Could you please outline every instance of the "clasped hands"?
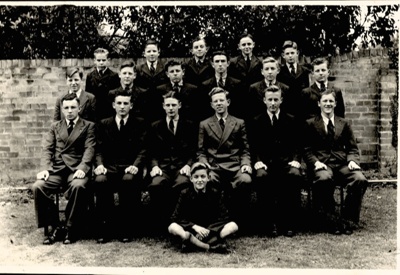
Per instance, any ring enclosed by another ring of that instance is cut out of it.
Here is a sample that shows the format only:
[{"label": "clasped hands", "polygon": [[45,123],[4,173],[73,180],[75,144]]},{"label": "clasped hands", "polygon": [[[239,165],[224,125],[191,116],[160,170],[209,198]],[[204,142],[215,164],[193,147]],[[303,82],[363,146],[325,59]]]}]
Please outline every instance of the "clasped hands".
[{"label": "clasped hands", "polygon": [[195,230],[197,234],[196,235],[195,237],[201,241],[202,240],[208,236],[210,232],[210,230],[203,227],[197,225],[193,225],[193,230]]}]

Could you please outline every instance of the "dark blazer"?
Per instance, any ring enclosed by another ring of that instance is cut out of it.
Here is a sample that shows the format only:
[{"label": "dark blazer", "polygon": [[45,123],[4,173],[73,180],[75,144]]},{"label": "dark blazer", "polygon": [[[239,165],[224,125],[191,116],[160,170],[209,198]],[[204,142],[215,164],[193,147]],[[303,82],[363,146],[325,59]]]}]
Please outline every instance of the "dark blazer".
[{"label": "dark blazer", "polygon": [[201,162],[210,164],[212,166],[218,166],[225,170],[234,171],[238,171],[242,165],[251,165],[250,152],[244,120],[228,115],[223,132],[215,114],[213,116],[201,122],[199,127],[198,154],[198,160]]},{"label": "dark blazer", "polygon": [[[239,118],[243,118],[245,111],[246,113],[245,107],[243,107],[243,101],[245,98],[245,92],[241,84],[240,80],[227,76],[225,82],[224,89],[229,92],[229,97],[231,101],[229,108],[230,114]],[[206,81],[202,82],[201,86],[201,90],[198,94],[202,97],[198,100],[201,102],[201,110],[198,111],[201,113],[201,121],[211,116],[215,113],[210,104],[210,98],[208,95],[212,88],[218,87],[217,80],[214,73],[214,76]]]},{"label": "dark blazer", "polygon": [[185,72],[184,77],[185,81],[199,87],[203,81],[205,81],[213,76],[215,73],[214,69],[211,64],[209,59],[205,58],[204,62],[199,66],[197,65],[194,57],[188,60],[188,62],[184,64]]},{"label": "dark blazer", "polygon": [[336,116],[334,118],[335,134],[333,142],[329,140],[321,115],[319,115],[306,121],[304,133],[304,154],[305,160],[309,168],[313,168],[314,164],[317,160],[326,164],[337,165],[347,165],[349,161],[359,162],[359,153],[352,129],[348,122],[343,118]]},{"label": "dark blazer", "polygon": [[[182,87],[180,88],[179,93],[181,97],[182,102],[182,106],[179,113],[182,117],[192,120],[197,116],[196,109],[198,104],[197,99],[197,87],[189,83],[184,82]],[[158,86],[155,91],[149,94],[148,105],[151,112],[149,115],[149,121],[152,122],[160,119],[165,117],[165,111],[162,106],[163,100],[163,95],[172,90],[173,88],[171,82]]]},{"label": "dark blazer", "polygon": [[103,165],[111,172],[117,172],[117,166],[128,166],[133,165],[140,168],[145,164],[145,155],[146,151],[144,142],[145,136],[147,133],[146,127],[143,119],[130,116],[125,126],[125,132],[121,133],[119,130],[114,117],[101,120],[98,124],[96,156],[96,166]]},{"label": "dark blazer", "polygon": [[237,79],[240,80],[244,88],[247,90],[250,85],[256,82],[260,81],[264,78],[261,73],[262,67],[262,63],[260,59],[253,54],[250,64],[250,68],[247,70],[246,62],[242,54],[241,55],[234,57],[230,60],[230,64],[228,70],[228,74]]},{"label": "dark blazer", "polygon": [[292,116],[285,113],[281,110],[279,114],[279,117],[276,125],[272,126],[271,120],[267,113],[266,108],[264,108],[264,112],[257,116],[249,126],[249,138],[251,145],[251,149],[254,163],[261,161],[268,166],[273,166],[284,167],[288,165],[288,162],[295,160],[301,162],[300,149],[301,140],[299,139],[300,131],[299,127]]},{"label": "dark blazer", "polygon": [[96,99],[96,119],[100,120],[114,115],[114,110],[112,107],[112,103],[108,95],[109,91],[118,88],[120,85],[120,79],[117,73],[107,68],[101,76],[96,68],[92,72],[87,75],[86,80],[85,90],[90,93],[94,95]]},{"label": "dark blazer", "polygon": [[301,107],[299,102],[301,95],[301,91],[306,88],[310,87],[309,77],[310,71],[306,67],[302,66],[297,63],[296,74],[294,78],[285,63],[281,68],[277,76],[277,80],[287,85],[290,89],[285,95],[283,103],[286,105],[285,110],[289,113],[296,117],[298,116]]},{"label": "dark blazer", "polygon": [[42,159],[44,166],[44,170],[48,170],[50,172],[56,173],[66,168],[70,169],[72,171],[81,170],[86,173],[91,169],[93,157],[94,158],[96,141],[95,134],[95,123],[79,118],[70,135],[68,135],[67,126],[65,119],[52,123],[50,130],[46,137],[43,147],[42,155]]},{"label": "dark blazer", "polygon": [[[302,90],[301,94],[300,105],[301,106],[300,117],[303,121],[318,115],[321,113],[320,107],[318,106],[318,102],[321,96],[321,93],[317,85],[315,83],[307,88]],[[345,118],[345,106],[343,97],[342,93],[340,89],[332,86],[330,82],[328,82],[328,89],[334,89],[336,93],[336,100],[335,115]]]},{"label": "dark blazer", "polygon": [[[94,122],[96,121],[96,100],[94,95],[90,93],[88,93],[82,90],[79,98],[80,102],[80,107],[81,109],[79,113],[79,116],[84,119],[87,120]],[[57,98],[55,107],[54,116],[54,121],[58,121],[63,119],[65,118],[61,110],[61,100],[64,95],[58,98]]]},{"label": "dark blazer", "polygon": [[151,167],[157,166],[164,170],[173,170],[180,169],[184,166],[187,165],[191,166],[196,153],[197,131],[197,127],[190,121],[180,118],[178,121],[177,128],[174,136],[168,128],[166,118],[165,118],[152,123],[149,133],[148,142],[148,157],[151,163]]},{"label": "dark blazer", "polygon": [[230,222],[230,218],[221,193],[211,187],[207,186],[205,194],[199,194],[194,190],[193,186],[190,187],[182,190],[176,206],[171,218],[171,221],[179,224],[186,230],[193,232],[193,225],[199,225],[217,233],[221,230],[226,223]]},{"label": "dark blazer", "polygon": [[[147,91],[135,86],[131,86],[133,87],[128,89],[128,92],[132,95],[131,100],[133,104],[133,107],[130,112],[133,116],[145,118],[148,113],[147,108],[147,97],[148,99]],[[125,89],[121,86],[120,86],[116,89],[112,90],[108,92],[109,100],[112,108],[112,103],[114,100],[115,94],[119,91],[123,90]],[[112,116],[115,116],[115,111],[113,108],[113,111]]]},{"label": "dark blazer", "polygon": [[142,64],[137,65],[136,70],[136,77],[134,81],[135,86],[136,86],[146,91],[150,90],[154,91],[157,86],[167,83],[169,80],[166,75],[164,69],[164,65],[159,59],[157,62],[157,67],[155,68],[155,72],[153,76],[151,74],[146,61]]},{"label": "dark blazer", "polygon": [[[266,106],[263,100],[265,95],[264,90],[268,87],[264,79],[263,80],[255,83],[251,85],[248,91],[247,104],[247,119],[251,120],[256,116],[266,111]],[[276,81],[274,85],[279,87],[281,89],[283,98],[287,94],[289,90],[288,86],[280,82]],[[281,107],[283,111],[287,111],[284,105],[285,99],[284,99]]]}]

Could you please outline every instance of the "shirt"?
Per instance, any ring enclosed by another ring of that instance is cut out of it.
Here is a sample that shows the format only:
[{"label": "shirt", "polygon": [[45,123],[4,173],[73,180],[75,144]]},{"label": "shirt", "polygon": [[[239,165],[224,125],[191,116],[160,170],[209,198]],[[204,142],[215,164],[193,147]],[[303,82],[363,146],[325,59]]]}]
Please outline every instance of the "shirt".
[{"label": "shirt", "polygon": [[[117,124],[118,129],[120,129],[120,125],[121,117],[120,119],[117,115],[115,118],[115,120]],[[124,125],[128,124],[127,123],[127,121],[129,117],[129,115],[123,119],[124,121]]]},{"label": "shirt", "polygon": [[216,115],[218,121],[222,118],[224,122],[225,123],[226,123],[227,117],[229,115],[227,115],[224,117],[222,117],[217,114]]},{"label": "shirt", "polygon": [[330,119],[331,120],[334,127],[335,123],[334,125],[334,116],[333,116],[330,118],[329,118],[324,115],[322,115],[322,118],[324,122],[325,130],[328,134],[328,127],[327,129],[328,125]]},{"label": "shirt", "polygon": [[[79,116],[78,116],[72,121],[74,122],[73,127],[74,128],[75,127],[78,120],[79,120]],[[66,119],[65,119],[67,124],[67,128],[69,126],[70,122],[70,120]]]},{"label": "shirt", "polygon": [[[269,81],[265,79],[266,86],[269,87],[270,85],[275,85],[276,84],[276,80],[270,81]],[[270,83],[271,81],[271,84]]]},{"label": "shirt", "polygon": [[[274,114],[271,112],[267,110],[267,113],[271,120],[271,122]],[[278,108],[278,110],[275,114],[275,115],[279,121],[280,108],[279,110]]]},{"label": "shirt", "polygon": [[[315,83],[320,90],[321,90],[321,85],[317,80]],[[325,89],[329,88],[328,87],[328,81],[324,82],[325,85]]]},{"label": "shirt", "polygon": [[[76,92],[77,98],[80,98],[81,93],[82,89],[80,89]],[[69,93],[74,93],[71,91],[69,91]]]},{"label": "shirt", "polygon": [[[174,129],[174,135],[176,132],[177,126],[179,118],[179,116],[177,116],[177,117],[173,119]],[[168,117],[166,118],[167,126],[168,126],[171,119]]]},{"label": "shirt", "polygon": [[[297,63],[293,63],[294,71],[295,74],[297,71],[296,72],[297,68]],[[291,67],[289,63],[286,63],[287,68],[288,66],[289,72],[291,72]]]},{"label": "shirt", "polygon": [[[157,66],[157,62],[159,62],[157,60],[153,62],[153,66],[156,71]],[[152,62],[146,61],[147,65],[149,69],[150,70]]]}]

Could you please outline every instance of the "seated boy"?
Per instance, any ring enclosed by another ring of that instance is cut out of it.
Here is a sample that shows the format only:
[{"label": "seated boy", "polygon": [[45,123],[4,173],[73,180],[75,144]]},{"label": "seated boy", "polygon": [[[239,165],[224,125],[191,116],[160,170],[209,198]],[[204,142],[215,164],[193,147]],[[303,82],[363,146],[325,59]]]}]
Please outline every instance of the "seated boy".
[{"label": "seated boy", "polygon": [[190,180],[194,185],[182,191],[174,212],[171,218],[172,222],[168,229],[169,233],[178,236],[182,239],[182,252],[186,252],[190,245],[200,248],[206,251],[221,253],[227,253],[227,248],[224,239],[238,230],[237,224],[230,220],[228,212],[223,202],[223,198],[222,193],[206,185],[210,179],[210,171],[207,165],[203,163],[198,162],[192,165],[190,173],[191,175]]}]

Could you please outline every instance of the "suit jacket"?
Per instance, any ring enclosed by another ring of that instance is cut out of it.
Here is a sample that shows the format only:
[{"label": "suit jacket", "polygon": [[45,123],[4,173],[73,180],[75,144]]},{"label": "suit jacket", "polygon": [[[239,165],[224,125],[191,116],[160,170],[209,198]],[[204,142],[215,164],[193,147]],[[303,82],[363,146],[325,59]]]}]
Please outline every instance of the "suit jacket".
[{"label": "suit jacket", "polygon": [[167,83],[168,79],[165,73],[164,68],[164,64],[159,60],[158,59],[154,75],[151,75],[150,70],[146,62],[137,66],[136,71],[136,77],[134,81],[135,85],[136,86],[146,91],[154,91],[157,86]]},{"label": "suit jacket", "polygon": [[[84,119],[87,120],[94,122],[96,121],[96,100],[93,94],[89,93],[86,92],[82,90],[79,98],[80,102],[80,107],[81,109],[79,113],[79,116]],[[61,110],[61,100],[64,95],[58,98],[57,98],[55,107],[54,116],[54,121],[58,121],[64,119],[66,119],[65,118]]]},{"label": "suit jacket", "polygon": [[309,77],[310,71],[306,68],[297,63],[296,71],[296,75],[294,76],[290,73],[289,68],[285,65],[281,66],[280,71],[277,76],[277,80],[289,86],[289,91],[285,95],[284,102],[283,102],[286,107],[286,111],[296,117],[298,116],[301,108],[299,102],[301,95],[301,91],[306,88],[310,87]]},{"label": "suit jacket", "polygon": [[[264,90],[268,87],[264,79],[263,80],[255,83],[251,85],[248,91],[247,104],[247,119],[251,120],[256,116],[262,113],[266,112],[266,106],[263,100],[265,95]],[[285,99],[285,96],[289,91],[289,87],[281,82],[276,81],[274,85],[279,87],[282,91],[282,95]],[[285,100],[284,99],[281,107],[283,111],[287,112],[284,104]]]},{"label": "suit jacket", "polygon": [[198,152],[198,161],[209,164],[213,167],[219,167],[225,170],[232,171],[238,171],[242,165],[251,165],[251,162],[246,130],[244,120],[228,115],[223,132],[215,114],[213,116],[201,122],[199,127]]},{"label": "suit jacket", "polygon": [[49,133],[48,133],[43,146],[42,158],[44,169],[50,172],[56,173],[66,168],[70,169],[72,171],[81,170],[87,174],[91,168],[93,159],[95,152],[96,139],[95,136],[95,124],[86,120],[79,118],[70,135],[69,136],[67,130],[68,126],[65,119],[52,123]]},{"label": "suit jacket", "polygon": [[118,74],[108,68],[106,70],[101,76],[96,68],[92,72],[87,75],[86,80],[85,90],[90,93],[94,95],[96,99],[96,115],[97,121],[114,115],[114,110],[112,107],[112,103],[110,100],[108,95],[109,91],[118,88],[120,85],[120,80]]},{"label": "suit jacket", "polygon": [[313,168],[314,164],[317,160],[331,166],[346,165],[351,161],[359,162],[359,153],[352,129],[348,122],[343,118],[336,116],[334,118],[335,133],[334,140],[331,142],[327,135],[322,117],[320,115],[306,121],[304,133],[304,156],[308,167]]},{"label": "suit jacket", "polygon": [[[189,83],[184,82],[182,87],[180,87],[179,94],[181,95],[182,105],[179,114],[183,117],[192,120],[196,117],[196,109],[198,104],[197,99],[197,87]],[[149,94],[148,105],[148,109],[152,111],[149,115],[149,121],[153,122],[162,118],[165,117],[165,111],[162,106],[163,100],[163,95],[172,90],[173,90],[171,82],[158,86],[155,91]]]},{"label": "suit jacket", "polygon": [[171,218],[171,221],[179,224],[186,230],[192,231],[192,227],[196,224],[209,229],[215,232],[219,232],[226,223],[230,222],[229,214],[224,202],[222,194],[215,189],[207,186],[205,194],[198,194],[192,186],[183,190],[180,195],[176,206]]},{"label": "suit jacket", "polygon": [[[131,86],[133,87],[128,89],[128,93],[132,94],[131,100],[133,104],[133,108],[130,110],[130,114],[131,114],[136,117],[140,117],[145,118],[148,113],[147,108],[147,91],[135,86]],[[125,89],[121,86],[120,85],[117,89],[111,90],[108,94],[110,105],[112,108],[112,103],[114,100],[115,94],[119,91],[123,90]],[[112,115],[110,116],[115,116],[115,111],[113,108]]]},{"label": "suit jacket", "polygon": [[205,81],[213,76],[215,73],[214,69],[211,64],[209,59],[205,58],[204,62],[199,66],[197,65],[194,57],[193,57],[184,65],[185,69],[185,73],[184,77],[185,81],[199,87],[203,81]]},{"label": "suit jacket", "polygon": [[101,120],[98,124],[96,156],[96,166],[103,165],[111,172],[116,172],[118,166],[128,166],[133,165],[140,168],[144,166],[146,149],[144,141],[147,130],[143,119],[130,116],[125,126],[125,130],[121,133],[117,125],[114,117]]},{"label": "suit jacket", "polygon": [[252,154],[254,162],[263,161],[268,167],[273,166],[283,167],[287,166],[288,162],[295,160],[301,162],[300,150],[301,140],[298,138],[300,134],[299,127],[292,115],[284,113],[281,109],[277,123],[273,126],[265,107],[264,112],[257,116],[249,126],[249,139],[251,144]]},{"label": "suit jacket", "polygon": [[[224,89],[228,91],[231,102],[229,108],[230,114],[239,118],[244,118],[244,114],[246,110],[243,106],[243,101],[245,98],[245,94],[241,84],[240,80],[234,78],[228,75],[225,81]],[[213,115],[215,112],[211,107],[210,102],[210,98],[208,94],[214,87],[218,87],[217,80],[214,73],[214,76],[206,81],[202,82],[201,87],[201,91],[199,94],[201,97],[198,102],[201,102],[201,110],[199,110],[201,121]]]},{"label": "suit jacket", "polygon": [[[300,105],[301,105],[300,118],[304,121],[308,119],[316,116],[321,113],[320,107],[318,106],[318,102],[321,97],[321,93],[317,85],[315,83],[307,88],[302,90],[301,94]],[[345,106],[343,96],[341,91],[339,88],[333,87],[328,81],[328,89],[334,89],[336,93],[336,100],[335,115],[345,118]]]},{"label": "suit jacket", "polygon": [[177,128],[174,136],[168,128],[166,117],[153,123],[149,132],[148,145],[148,155],[151,163],[151,167],[158,166],[163,170],[175,170],[180,169],[185,165],[191,166],[196,153],[197,127],[190,121],[180,118],[178,121]]},{"label": "suit jacket", "polygon": [[247,69],[246,61],[242,55],[238,55],[240,56],[234,57],[230,60],[230,64],[228,70],[228,74],[237,79],[240,80],[245,90],[248,90],[249,86],[254,83],[260,81],[264,78],[261,73],[262,67],[262,63],[260,59],[254,55],[252,56],[249,69]]}]

